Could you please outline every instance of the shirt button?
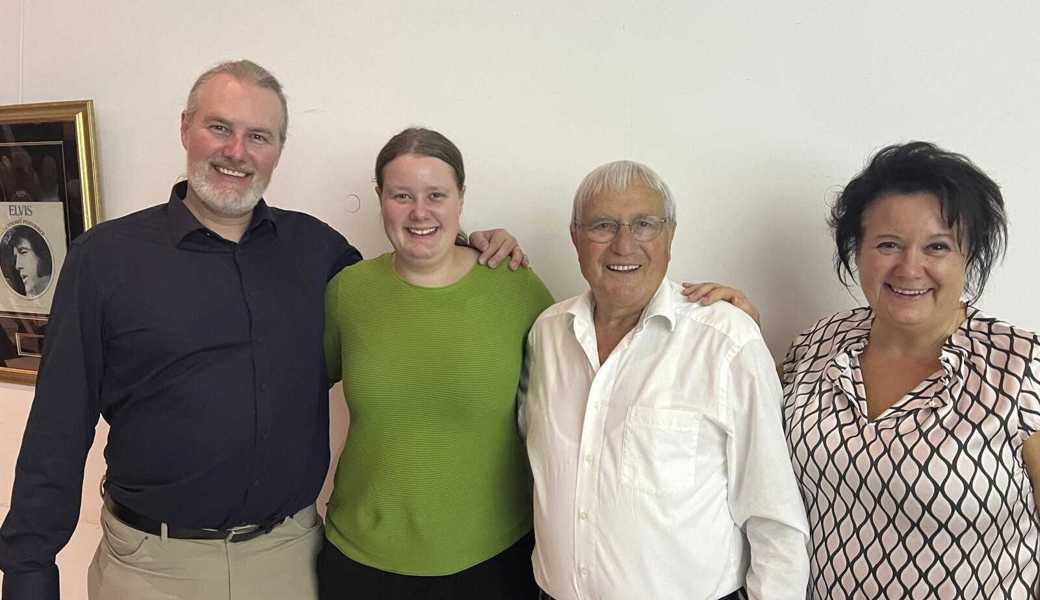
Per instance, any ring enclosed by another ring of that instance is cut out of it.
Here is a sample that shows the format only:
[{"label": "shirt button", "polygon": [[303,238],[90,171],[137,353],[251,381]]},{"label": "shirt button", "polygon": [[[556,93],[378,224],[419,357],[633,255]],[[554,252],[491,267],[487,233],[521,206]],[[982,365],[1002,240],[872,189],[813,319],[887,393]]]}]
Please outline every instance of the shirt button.
[{"label": "shirt button", "polygon": [[589,569],[585,566],[581,566],[579,569],[579,574],[583,577],[588,577],[589,573]]},{"label": "shirt button", "polygon": [[584,460],[586,464],[591,464],[593,461],[593,455],[591,453],[584,455]]},{"label": "shirt button", "polygon": [[579,515],[579,520],[583,521],[588,520],[588,513],[585,511],[580,511],[578,517]]},{"label": "shirt button", "polygon": [[256,487],[260,485],[260,480],[256,480],[253,482],[253,486]]}]

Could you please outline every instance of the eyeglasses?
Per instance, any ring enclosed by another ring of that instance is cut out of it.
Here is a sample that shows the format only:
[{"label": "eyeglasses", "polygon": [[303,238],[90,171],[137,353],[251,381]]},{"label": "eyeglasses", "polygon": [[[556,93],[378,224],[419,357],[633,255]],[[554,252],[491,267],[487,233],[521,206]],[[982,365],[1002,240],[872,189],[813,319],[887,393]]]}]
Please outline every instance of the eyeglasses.
[{"label": "eyeglasses", "polygon": [[611,241],[616,237],[622,226],[628,227],[633,238],[641,242],[648,242],[658,237],[666,224],[670,222],[670,219],[651,216],[636,218],[632,223],[619,222],[614,220],[604,219],[597,220],[587,224],[575,223],[576,226],[582,229],[591,241],[599,243],[606,243]]}]

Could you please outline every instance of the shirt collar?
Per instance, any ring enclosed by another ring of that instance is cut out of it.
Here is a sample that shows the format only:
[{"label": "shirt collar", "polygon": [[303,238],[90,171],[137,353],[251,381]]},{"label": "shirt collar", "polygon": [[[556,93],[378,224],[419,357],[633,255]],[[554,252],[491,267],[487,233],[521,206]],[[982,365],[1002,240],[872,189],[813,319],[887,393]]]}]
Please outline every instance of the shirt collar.
[{"label": "shirt collar", "polygon": [[[168,205],[169,228],[172,242],[176,245],[192,232],[206,229],[184,203],[188,184],[186,180],[175,183],[172,188]],[[274,213],[262,197],[258,202],[253,211],[252,217],[243,240],[254,230],[265,223],[270,223],[272,230],[277,232],[277,221]]]},{"label": "shirt collar", "polygon": [[940,362],[947,378],[953,383],[958,384],[962,382],[965,376],[965,371],[970,358],[970,350],[972,346],[971,333],[973,321],[982,313],[976,308],[968,304],[965,311],[966,317],[958,327],[944,342],[941,348]]},{"label": "shirt collar", "polygon": [[656,317],[664,320],[666,326],[670,332],[674,331],[677,321],[677,308],[676,304],[677,300],[676,295],[673,291],[673,284],[666,278],[664,278],[642,314],[641,322],[641,326],[645,327],[650,320]]},{"label": "shirt collar", "polygon": [[[943,343],[940,349],[940,366],[943,371],[942,382],[947,389],[959,389],[964,377],[964,373],[971,346],[971,321],[981,313],[977,308],[969,305],[966,308],[966,318],[958,327]],[[870,330],[874,317],[872,309],[865,307],[859,321],[843,333],[843,338],[838,341],[832,368],[827,371],[832,380],[836,380],[844,373],[848,373],[851,368],[852,359],[863,352],[868,342]]]},{"label": "shirt collar", "polygon": [[[650,320],[656,317],[663,319],[669,332],[674,331],[677,320],[676,313],[676,300],[672,291],[672,283],[665,277],[644,309],[634,330],[638,331],[644,328]],[[594,309],[594,298],[591,290],[586,290],[586,292],[577,297],[567,310],[568,314],[572,315],[572,326],[576,331],[579,326],[594,327],[593,313]]]}]

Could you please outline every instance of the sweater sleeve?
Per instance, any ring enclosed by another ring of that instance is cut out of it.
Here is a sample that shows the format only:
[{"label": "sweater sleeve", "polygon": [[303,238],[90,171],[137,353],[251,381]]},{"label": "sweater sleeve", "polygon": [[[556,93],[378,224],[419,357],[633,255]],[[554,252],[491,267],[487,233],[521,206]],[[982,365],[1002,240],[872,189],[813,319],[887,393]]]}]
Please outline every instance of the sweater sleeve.
[{"label": "sweater sleeve", "polygon": [[527,306],[529,311],[527,317],[529,327],[545,309],[554,303],[553,297],[543,282],[531,268],[526,268],[527,274],[528,284],[526,288],[529,294],[529,300]]}]

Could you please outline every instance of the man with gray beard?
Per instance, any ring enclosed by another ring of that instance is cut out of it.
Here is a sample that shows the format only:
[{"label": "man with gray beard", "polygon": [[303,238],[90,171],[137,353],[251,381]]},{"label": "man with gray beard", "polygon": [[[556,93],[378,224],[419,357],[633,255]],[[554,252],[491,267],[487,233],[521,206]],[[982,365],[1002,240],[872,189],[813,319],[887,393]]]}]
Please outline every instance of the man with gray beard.
[{"label": "man with gray beard", "polygon": [[[17,465],[11,507],[0,533],[0,562],[5,600],[59,598],[56,555],[76,527],[85,460],[99,415],[110,423],[102,516],[103,538],[89,570],[89,595],[93,600],[137,598],[226,599],[317,598],[314,561],[324,535],[314,504],[329,464],[327,379],[322,354],[323,304],[326,281],[361,256],[340,234],[310,215],[269,207],[261,197],[280,158],[287,131],[286,101],[277,79],[254,62],[238,61],[216,66],[196,80],[181,118],[181,140],[187,155],[187,181],[175,185],[167,203],[95,226],[74,241],[61,271],[34,400]],[[474,233],[488,265],[501,261],[516,245],[507,234]],[[513,268],[523,258],[513,253]]]}]

